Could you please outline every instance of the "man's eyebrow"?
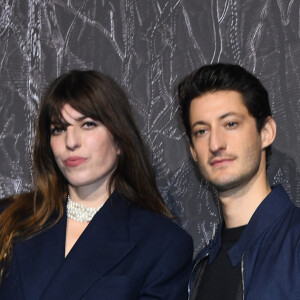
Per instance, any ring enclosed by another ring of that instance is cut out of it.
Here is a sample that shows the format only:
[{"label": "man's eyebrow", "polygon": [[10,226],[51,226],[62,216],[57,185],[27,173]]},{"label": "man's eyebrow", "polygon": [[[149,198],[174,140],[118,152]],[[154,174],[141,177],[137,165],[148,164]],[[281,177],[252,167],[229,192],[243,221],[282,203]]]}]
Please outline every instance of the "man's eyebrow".
[{"label": "man's eyebrow", "polygon": [[237,113],[233,112],[229,112],[227,113],[226,113],[220,116],[218,119],[223,119],[229,116],[241,116]]},{"label": "man's eyebrow", "polygon": [[207,123],[203,121],[199,120],[201,121],[198,121],[194,122],[192,126],[191,125],[192,128],[198,125],[207,125]]},{"label": "man's eyebrow", "polygon": [[[219,120],[222,120],[228,117],[232,116],[236,116],[241,117],[241,115],[235,112],[229,112],[227,113],[226,113],[218,117]],[[200,120],[199,120],[195,122],[194,122],[192,126],[190,127],[192,128],[198,125],[208,125],[208,123],[204,121]]]}]

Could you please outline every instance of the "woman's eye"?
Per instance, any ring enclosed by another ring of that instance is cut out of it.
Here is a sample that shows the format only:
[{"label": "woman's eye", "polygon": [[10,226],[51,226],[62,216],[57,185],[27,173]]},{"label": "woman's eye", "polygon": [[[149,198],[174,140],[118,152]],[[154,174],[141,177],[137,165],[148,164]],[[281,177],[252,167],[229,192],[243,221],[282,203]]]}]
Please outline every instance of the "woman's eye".
[{"label": "woman's eye", "polygon": [[82,126],[82,127],[86,128],[90,128],[98,126],[97,125],[95,122],[91,121],[86,121],[88,122],[84,122]]},{"label": "woman's eye", "polygon": [[54,126],[56,127],[52,127],[51,130],[51,135],[57,135],[64,131],[65,131],[65,127],[63,126]]}]

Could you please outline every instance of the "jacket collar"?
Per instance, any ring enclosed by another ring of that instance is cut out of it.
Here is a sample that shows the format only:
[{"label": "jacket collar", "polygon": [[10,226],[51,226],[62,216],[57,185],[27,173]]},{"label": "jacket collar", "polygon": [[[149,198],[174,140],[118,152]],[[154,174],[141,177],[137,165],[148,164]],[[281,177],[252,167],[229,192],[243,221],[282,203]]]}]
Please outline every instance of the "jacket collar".
[{"label": "jacket collar", "polygon": [[46,231],[26,241],[19,243],[15,248],[25,295],[25,298],[36,299],[36,298],[53,299],[65,296],[65,298],[72,299],[79,298],[92,284],[116,265],[135,247],[135,243],[129,241],[129,235],[128,222],[130,211],[130,207],[116,190],[96,214],[71,250],[66,258],[64,259],[66,223],[67,218],[65,214],[58,224]]},{"label": "jacket collar", "polygon": [[281,185],[276,185],[268,195],[262,202],[258,207],[253,215],[250,220],[243,233],[238,241],[228,252],[229,257],[231,262],[233,266],[236,266],[241,260],[244,253],[248,247],[260,237],[263,233],[267,231],[270,226],[274,225],[274,222],[284,214],[284,213],[292,204],[287,194]]},{"label": "jacket collar", "polygon": [[221,236],[224,225],[224,222],[222,222],[219,227],[214,237],[209,243],[197,256],[195,260],[197,261],[203,259],[203,258],[208,256],[208,263],[210,264],[216,257],[221,247]]},{"label": "jacket collar", "polygon": [[[292,204],[287,194],[281,185],[276,185],[268,195],[257,208],[237,243],[228,251],[229,258],[233,266],[236,266],[241,260],[244,253],[252,243],[264,233],[268,228],[274,224],[275,220],[279,218]],[[211,240],[207,247],[202,250],[197,257],[196,261],[203,258],[209,254],[209,263],[211,263],[216,257],[221,247],[221,239],[222,231],[225,225],[223,221],[213,240]]]}]

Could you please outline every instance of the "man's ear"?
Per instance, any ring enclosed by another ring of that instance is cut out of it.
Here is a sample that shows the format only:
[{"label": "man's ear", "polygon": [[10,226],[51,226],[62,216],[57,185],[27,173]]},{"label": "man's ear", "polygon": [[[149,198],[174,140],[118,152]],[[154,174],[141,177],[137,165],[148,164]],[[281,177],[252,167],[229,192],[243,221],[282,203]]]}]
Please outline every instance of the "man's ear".
[{"label": "man's ear", "polygon": [[198,162],[198,158],[196,153],[192,145],[190,145],[190,151],[193,158],[195,162]]},{"label": "man's ear", "polygon": [[261,136],[262,148],[264,149],[271,145],[273,142],[276,136],[276,128],[277,128],[275,120],[270,116],[268,117],[267,117],[261,130]]}]

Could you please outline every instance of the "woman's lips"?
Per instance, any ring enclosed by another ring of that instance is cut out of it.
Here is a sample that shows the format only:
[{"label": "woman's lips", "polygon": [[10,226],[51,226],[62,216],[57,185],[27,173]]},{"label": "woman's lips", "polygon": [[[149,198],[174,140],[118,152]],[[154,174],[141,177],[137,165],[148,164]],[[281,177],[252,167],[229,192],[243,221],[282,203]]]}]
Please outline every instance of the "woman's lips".
[{"label": "woman's lips", "polygon": [[70,167],[75,167],[80,165],[86,161],[88,159],[81,157],[77,157],[73,156],[75,157],[70,157],[65,160],[64,162],[65,166]]}]

